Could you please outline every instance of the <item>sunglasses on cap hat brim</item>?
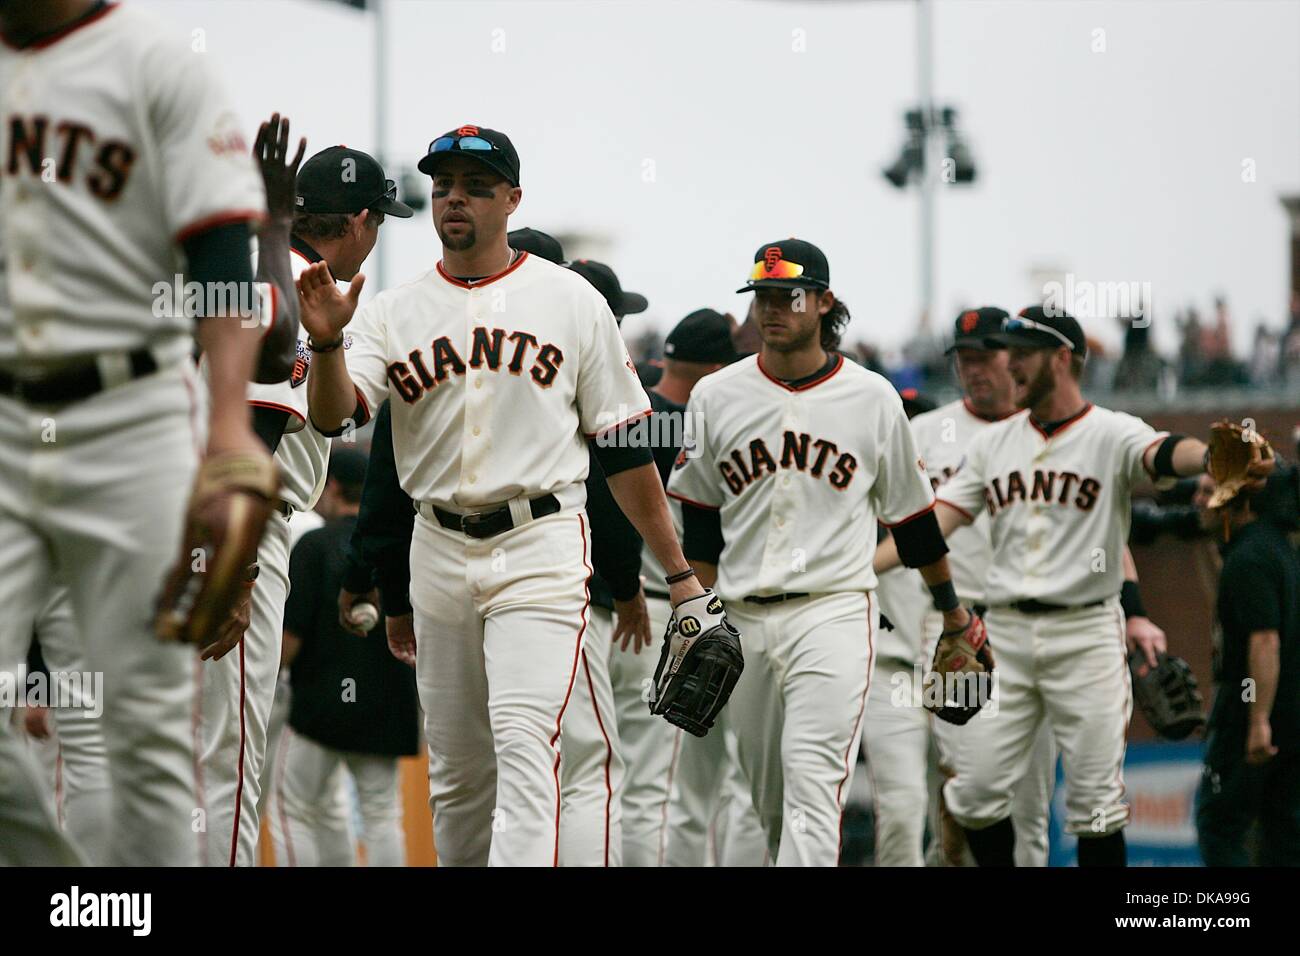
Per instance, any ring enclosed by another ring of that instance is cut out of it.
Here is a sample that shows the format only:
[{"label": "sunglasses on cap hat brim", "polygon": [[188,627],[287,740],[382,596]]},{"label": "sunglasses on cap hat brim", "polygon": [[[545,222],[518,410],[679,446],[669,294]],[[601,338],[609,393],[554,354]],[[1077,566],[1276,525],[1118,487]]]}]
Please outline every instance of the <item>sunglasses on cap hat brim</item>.
[{"label": "sunglasses on cap hat brim", "polygon": [[1004,320],[1001,332],[991,334],[985,337],[986,341],[1005,347],[1022,347],[1040,349],[1052,349],[1063,346],[1074,352],[1075,344],[1063,333],[1054,327],[1025,318],[1016,317]]},{"label": "sunglasses on cap hat brim", "polygon": [[740,293],[766,288],[809,288],[819,290],[827,290],[830,286],[821,280],[804,277],[805,267],[798,263],[782,259],[770,263],[761,259],[754,263],[746,285],[736,291]]},{"label": "sunglasses on cap hat brim", "polygon": [[389,179],[384,181],[386,185],[385,192],[368,203],[365,208],[400,218],[411,218],[415,211],[405,204],[397,200],[397,185],[394,180]]}]

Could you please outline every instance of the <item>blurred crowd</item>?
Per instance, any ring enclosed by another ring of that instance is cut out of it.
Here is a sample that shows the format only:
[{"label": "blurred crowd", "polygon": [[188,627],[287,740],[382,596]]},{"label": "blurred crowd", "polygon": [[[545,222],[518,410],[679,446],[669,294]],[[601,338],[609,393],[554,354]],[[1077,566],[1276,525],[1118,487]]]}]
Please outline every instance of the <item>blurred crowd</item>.
[{"label": "blurred crowd", "polygon": [[[1284,328],[1258,317],[1248,354],[1238,354],[1233,348],[1233,319],[1226,299],[1217,297],[1208,312],[1193,304],[1173,313],[1179,344],[1175,354],[1163,354],[1156,349],[1151,336],[1154,319],[1121,317],[1115,320],[1122,330],[1122,344],[1118,351],[1090,337],[1091,358],[1085,371],[1084,390],[1095,392],[1147,392],[1221,388],[1288,389],[1300,387],[1300,293],[1294,293]],[[867,322],[849,324],[844,351],[860,364],[889,378],[899,390],[914,388],[929,396],[957,390],[952,364],[943,353],[948,344],[935,324],[923,318],[914,334],[898,349],[885,349],[865,338],[853,338],[855,324],[864,332]],[[651,329],[627,344],[638,364],[657,366],[662,356],[662,337]],[[738,339],[746,338],[747,323],[740,322]]]}]

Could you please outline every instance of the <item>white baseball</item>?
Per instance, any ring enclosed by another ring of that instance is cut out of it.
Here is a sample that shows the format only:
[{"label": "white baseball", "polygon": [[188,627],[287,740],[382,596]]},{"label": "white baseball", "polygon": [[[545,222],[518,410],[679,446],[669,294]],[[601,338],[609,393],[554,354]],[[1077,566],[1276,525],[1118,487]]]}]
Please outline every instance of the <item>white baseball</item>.
[{"label": "white baseball", "polygon": [[379,611],[372,603],[363,602],[352,605],[351,614],[351,619],[356,626],[368,633],[379,622]]}]

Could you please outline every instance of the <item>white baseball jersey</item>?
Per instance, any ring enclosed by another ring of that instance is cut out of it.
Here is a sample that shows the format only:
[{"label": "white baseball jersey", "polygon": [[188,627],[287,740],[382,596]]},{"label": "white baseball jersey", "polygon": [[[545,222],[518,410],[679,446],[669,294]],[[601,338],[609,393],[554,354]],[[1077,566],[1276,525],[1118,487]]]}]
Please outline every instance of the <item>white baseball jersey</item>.
[{"label": "white baseball jersey", "polygon": [[412,281],[376,296],[347,327],[354,341],[345,358],[367,412],[391,396],[395,458],[402,487],[411,498],[461,512],[499,504],[514,498],[564,492],[561,502],[567,508],[583,506],[589,461],[585,437],[648,412],[650,405],[605,299],[580,275],[525,252],[503,273],[469,284],[446,273],[440,264]]},{"label": "white baseball jersey", "polygon": [[933,508],[932,488],[916,450],[899,395],[884,378],[839,356],[828,374],[794,389],[767,373],[756,355],[703,378],[692,391],[687,414],[689,451],[682,454],[669,480],[669,494],[688,504],[720,510],[724,543],[716,589],[724,599],[795,592],[815,594],[870,590],[877,585],[872,566],[878,520],[896,526]]},{"label": "white baseball jersey", "polygon": [[1147,450],[1168,436],[1133,416],[1090,405],[1048,437],[1025,411],[984,428],[973,437],[961,467],[938,491],[938,498],[972,517],[988,511],[993,552],[986,580],[986,601],[991,607],[1026,598],[1070,607],[1117,596],[1123,580],[1122,553],[1130,527],[1132,486],[1148,474],[1142,460]]},{"label": "white baseball jersey", "polygon": [[[932,485],[936,490],[956,472],[974,435],[996,422],[975,412],[965,398],[918,415],[910,421],[919,454],[926,466]],[[982,603],[984,599],[985,574],[992,561],[992,546],[990,541],[987,515],[980,514],[972,524],[958,529],[946,538],[949,549],[948,561],[954,586],[964,604]]]},{"label": "white baseball jersey", "polygon": [[266,212],[263,188],[236,117],[210,71],[207,57],[195,53],[133,6],[111,5],[67,31],[20,50],[0,41],[0,264],[0,362],[13,363],[176,343],[179,361],[194,327],[181,308],[160,307],[155,287],[181,272],[181,241],[223,222],[258,219]]},{"label": "white baseball jersey", "polygon": [[[281,482],[280,497],[299,511],[309,511],[314,507],[324,487],[326,478],[331,444],[329,438],[308,426],[307,377],[312,355],[307,345],[307,332],[300,328],[295,362],[289,379],[275,384],[249,384],[249,404],[285,411],[289,418],[274,457],[279,467]],[[296,279],[311,262],[296,250],[291,250],[290,257],[293,275]],[[280,319],[274,309],[264,309],[263,314],[271,313],[273,321]],[[268,287],[268,293],[279,293]]]}]

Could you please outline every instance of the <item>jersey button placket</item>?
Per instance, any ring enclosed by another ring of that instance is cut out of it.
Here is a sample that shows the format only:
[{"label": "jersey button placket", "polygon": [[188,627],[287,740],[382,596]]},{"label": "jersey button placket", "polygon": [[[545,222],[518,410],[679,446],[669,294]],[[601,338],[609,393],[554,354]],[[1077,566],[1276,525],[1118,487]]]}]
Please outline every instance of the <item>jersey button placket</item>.
[{"label": "jersey button placket", "polygon": [[[476,486],[483,466],[488,445],[488,441],[484,434],[491,401],[491,388],[485,388],[486,367],[475,368],[471,365],[466,369],[467,383],[472,380],[472,386],[463,390],[462,473],[464,484],[471,488]],[[483,290],[473,288],[468,291],[466,306],[466,320],[463,355],[467,365],[473,358],[474,328],[481,324]]]},{"label": "jersey button placket", "polygon": [[799,504],[797,494],[791,490],[791,477],[780,468],[780,458],[784,432],[788,430],[799,434],[801,427],[797,395],[789,395],[786,400],[781,421],[781,439],[777,447],[769,449],[777,462],[778,474],[758,479],[770,482],[771,515],[772,519],[764,549],[762,583],[765,587],[784,586],[792,560],[790,538]]}]

